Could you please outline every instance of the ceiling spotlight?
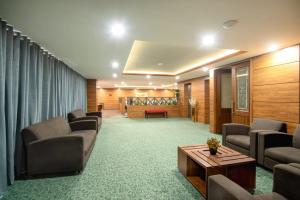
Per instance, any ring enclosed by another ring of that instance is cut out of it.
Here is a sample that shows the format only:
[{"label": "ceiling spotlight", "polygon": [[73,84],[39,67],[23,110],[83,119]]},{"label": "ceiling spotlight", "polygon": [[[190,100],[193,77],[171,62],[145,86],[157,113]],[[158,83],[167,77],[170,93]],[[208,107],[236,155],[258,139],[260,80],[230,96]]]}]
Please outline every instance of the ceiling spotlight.
[{"label": "ceiling spotlight", "polygon": [[175,86],[179,85],[177,84],[179,83],[174,83]]},{"label": "ceiling spotlight", "polygon": [[156,64],[159,66],[163,66],[163,63],[160,62]]},{"label": "ceiling spotlight", "polygon": [[213,46],[211,45],[215,44],[215,37],[212,35],[205,35],[202,39],[202,44],[205,46]]},{"label": "ceiling spotlight", "polygon": [[238,22],[238,20],[233,19],[231,20],[225,21],[222,26],[224,29],[229,29],[236,25]]},{"label": "ceiling spotlight", "polygon": [[125,85],[125,82],[122,81],[121,84],[124,85]]},{"label": "ceiling spotlight", "polygon": [[202,70],[206,72],[207,71],[210,69],[207,67],[203,67]]},{"label": "ceiling spotlight", "polygon": [[149,79],[152,77],[150,75],[146,75],[146,78]]},{"label": "ceiling spotlight", "polygon": [[115,69],[119,68],[119,63],[116,61],[114,61],[110,64],[113,66],[111,67]]},{"label": "ceiling spotlight", "polygon": [[274,51],[279,49],[279,45],[275,43],[271,44],[268,48],[268,51]]},{"label": "ceiling spotlight", "polygon": [[180,76],[176,76],[175,78],[176,80],[180,79]]},{"label": "ceiling spotlight", "polygon": [[119,76],[115,73],[114,72],[112,76],[114,77],[112,78],[117,78]]},{"label": "ceiling spotlight", "polygon": [[126,29],[124,25],[125,24],[123,24],[119,22],[116,22],[112,24],[110,28],[110,32],[113,37],[120,38],[124,36],[126,31]]},{"label": "ceiling spotlight", "polygon": [[150,82],[149,81],[149,85],[152,85],[154,83]]}]

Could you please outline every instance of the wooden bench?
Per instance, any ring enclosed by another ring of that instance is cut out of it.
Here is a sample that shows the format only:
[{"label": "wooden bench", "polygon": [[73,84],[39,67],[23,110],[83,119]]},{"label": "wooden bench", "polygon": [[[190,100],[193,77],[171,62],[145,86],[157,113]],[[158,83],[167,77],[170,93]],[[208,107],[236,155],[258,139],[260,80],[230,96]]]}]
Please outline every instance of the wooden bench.
[{"label": "wooden bench", "polygon": [[148,118],[149,116],[149,114],[163,114],[165,118],[168,118],[168,111],[164,109],[157,109],[155,110],[145,110],[145,118]]}]

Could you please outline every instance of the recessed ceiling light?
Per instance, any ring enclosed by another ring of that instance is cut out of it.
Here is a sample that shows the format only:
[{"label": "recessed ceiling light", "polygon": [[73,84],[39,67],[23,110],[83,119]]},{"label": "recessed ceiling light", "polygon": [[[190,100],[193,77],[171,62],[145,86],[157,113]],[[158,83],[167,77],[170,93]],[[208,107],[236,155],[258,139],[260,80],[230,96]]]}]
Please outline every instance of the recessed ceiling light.
[{"label": "recessed ceiling light", "polygon": [[126,83],[122,81],[121,84],[124,85]]},{"label": "recessed ceiling light", "polygon": [[113,37],[120,38],[124,36],[126,31],[126,29],[124,25],[125,24],[123,24],[119,22],[116,22],[112,24],[110,28],[110,32]]},{"label": "recessed ceiling light", "polygon": [[210,69],[207,67],[203,67],[202,70],[206,72],[207,71]]},{"label": "recessed ceiling light", "polygon": [[176,76],[175,78],[176,80],[180,79],[180,76]]},{"label": "recessed ceiling light", "polygon": [[231,20],[225,21],[222,26],[224,29],[229,29],[236,25],[238,22],[238,20],[233,19]]},{"label": "recessed ceiling light", "polygon": [[269,45],[268,50],[269,51],[274,51],[279,49],[279,45],[275,43],[273,43]]},{"label": "recessed ceiling light", "polygon": [[163,63],[160,62],[156,64],[159,66],[163,66]]},{"label": "recessed ceiling light", "polygon": [[149,85],[152,85],[154,83],[150,82],[149,81]]},{"label": "recessed ceiling light", "polygon": [[152,77],[150,75],[146,75],[146,78],[149,79]]},{"label": "recessed ceiling light", "polygon": [[114,61],[111,63],[112,67],[112,68],[117,69],[119,67],[119,63],[116,61]]},{"label": "recessed ceiling light", "polygon": [[202,37],[202,44],[205,46],[213,46],[211,45],[215,44],[215,36],[211,35],[206,35]]},{"label": "recessed ceiling light", "polygon": [[115,78],[117,78],[119,76],[115,73],[114,72],[112,76]]},{"label": "recessed ceiling light", "polygon": [[175,86],[179,85],[177,84],[179,83],[174,83]]}]

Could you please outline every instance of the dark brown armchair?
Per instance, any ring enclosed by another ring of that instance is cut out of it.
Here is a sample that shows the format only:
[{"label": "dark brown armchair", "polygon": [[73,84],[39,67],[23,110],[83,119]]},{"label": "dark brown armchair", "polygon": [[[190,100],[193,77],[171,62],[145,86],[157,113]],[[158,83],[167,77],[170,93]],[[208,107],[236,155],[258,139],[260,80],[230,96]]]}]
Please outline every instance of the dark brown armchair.
[{"label": "dark brown armchair", "polygon": [[222,135],[222,144],[225,146],[229,147],[246,155],[248,155],[256,159],[257,155],[257,133],[265,131],[270,130],[285,132],[286,132],[286,124],[282,122],[273,120],[256,118],[255,117],[254,121],[251,126],[241,124],[231,123],[227,124],[223,124]]},{"label": "dark brown armchair", "polygon": [[270,199],[279,200],[300,200],[299,184],[300,186],[300,165],[295,163],[291,164],[282,164],[274,166],[273,192],[272,193],[257,195],[252,195],[247,191],[243,189],[243,188],[226,177],[222,175],[215,175],[209,177],[208,186],[208,200],[272,200]]},{"label": "dark brown armchair", "polygon": [[300,163],[300,125],[298,125],[293,135],[285,134],[287,133],[273,132],[258,133],[258,163],[266,167],[266,168],[273,169],[273,166],[280,163],[284,164],[289,163]]},{"label": "dark brown armchair", "polygon": [[85,113],[82,109],[78,109],[73,111],[69,113],[68,114],[68,121],[70,122],[86,120],[96,120],[97,122],[97,130],[99,131],[101,127],[102,121],[102,113],[100,112],[89,112]]}]

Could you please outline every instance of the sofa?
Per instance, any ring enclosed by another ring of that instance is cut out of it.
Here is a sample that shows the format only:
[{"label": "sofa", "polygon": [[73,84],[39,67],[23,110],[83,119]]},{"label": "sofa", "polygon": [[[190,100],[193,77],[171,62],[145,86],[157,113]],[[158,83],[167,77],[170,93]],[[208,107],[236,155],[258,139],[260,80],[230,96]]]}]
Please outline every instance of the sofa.
[{"label": "sofa", "polygon": [[101,127],[102,121],[102,112],[89,112],[85,113],[82,109],[78,109],[73,111],[69,113],[68,114],[68,121],[70,122],[86,120],[96,120],[97,122],[97,131],[99,131]]},{"label": "sofa", "polygon": [[223,124],[222,131],[222,144],[239,152],[252,157],[256,159],[257,157],[257,133],[265,131],[270,130],[285,132],[286,132],[286,124],[282,122],[273,120],[257,118],[255,118],[251,126],[246,125],[242,124],[233,123]]},{"label": "sofa", "polygon": [[273,192],[266,194],[252,195],[247,191],[237,184],[232,181],[226,177],[222,175],[214,175],[209,177],[208,184],[208,200],[299,200],[300,198],[299,185],[300,187],[300,165],[295,163],[290,164],[279,164],[274,167],[273,184]]},{"label": "sofa", "polygon": [[77,173],[83,170],[92,151],[96,139],[97,125],[95,120],[78,121],[72,122],[69,125],[61,116],[56,118],[50,119],[30,126],[22,130],[22,135],[25,147],[26,167],[27,176],[51,174],[70,173]]},{"label": "sofa", "polygon": [[276,132],[272,131],[258,134],[258,163],[269,169],[273,169],[273,166],[280,163],[284,164],[289,163],[300,163],[300,125],[298,125],[293,135],[291,135],[284,133]]}]

